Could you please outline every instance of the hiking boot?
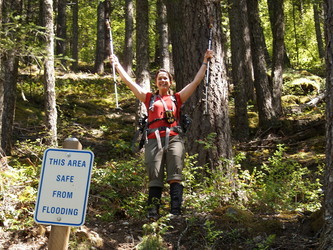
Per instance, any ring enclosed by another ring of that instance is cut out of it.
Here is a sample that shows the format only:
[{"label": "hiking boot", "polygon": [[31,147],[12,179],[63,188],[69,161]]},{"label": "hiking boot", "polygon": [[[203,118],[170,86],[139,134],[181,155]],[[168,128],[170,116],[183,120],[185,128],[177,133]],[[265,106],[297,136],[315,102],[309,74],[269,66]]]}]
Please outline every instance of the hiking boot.
[{"label": "hiking boot", "polygon": [[159,217],[159,211],[160,203],[162,192],[162,187],[149,187],[148,206],[148,210],[147,217],[148,219],[157,220]]},{"label": "hiking boot", "polygon": [[181,208],[183,197],[183,186],[179,183],[175,182],[170,184],[170,189],[171,205],[171,209],[170,213],[174,215],[181,215]]}]

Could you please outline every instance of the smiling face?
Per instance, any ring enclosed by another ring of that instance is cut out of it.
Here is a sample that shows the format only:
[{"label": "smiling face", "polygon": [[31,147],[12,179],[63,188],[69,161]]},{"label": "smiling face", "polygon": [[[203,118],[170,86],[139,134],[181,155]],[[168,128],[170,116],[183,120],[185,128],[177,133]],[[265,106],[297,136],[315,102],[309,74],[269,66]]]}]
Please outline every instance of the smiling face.
[{"label": "smiling face", "polygon": [[156,77],[156,85],[158,89],[159,94],[162,95],[167,95],[169,91],[170,87],[172,84],[172,79],[171,81],[169,73],[164,71],[159,71]]}]

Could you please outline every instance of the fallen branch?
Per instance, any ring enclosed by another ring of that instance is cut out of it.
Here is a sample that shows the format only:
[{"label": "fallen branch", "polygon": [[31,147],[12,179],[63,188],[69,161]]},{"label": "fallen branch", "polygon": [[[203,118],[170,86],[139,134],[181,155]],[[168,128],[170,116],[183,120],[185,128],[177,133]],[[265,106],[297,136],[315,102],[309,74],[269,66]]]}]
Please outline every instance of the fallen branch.
[{"label": "fallen branch", "polygon": [[323,100],[324,100],[327,95],[326,91],[324,91],[324,92],[314,98],[309,101],[310,102],[305,103],[306,106],[314,107],[315,106]]}]

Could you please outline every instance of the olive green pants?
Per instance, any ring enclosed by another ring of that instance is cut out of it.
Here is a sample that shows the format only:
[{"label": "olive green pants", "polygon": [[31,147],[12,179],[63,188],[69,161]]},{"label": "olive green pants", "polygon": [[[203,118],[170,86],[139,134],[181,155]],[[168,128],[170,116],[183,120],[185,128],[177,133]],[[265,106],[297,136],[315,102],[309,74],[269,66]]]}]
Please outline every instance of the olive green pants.
[{"label": "olive green pants", "polygon": [[[145,159],[149,180],[149,187],[163,187],[165,172],[166,172],[167,177],[166,181],[177,180],[182,181],[182,171],[184,163],[184,153],[185,151],[183,139],[179,134],[175,136],[170,136],[169,140],[169,144],[167,149],[163,150],[158,148],[157,139],[149,139],[147,144],[145,146]],[[165,139],[163,136],[161,139],[162,146],[164,147],[165,143]]]}]

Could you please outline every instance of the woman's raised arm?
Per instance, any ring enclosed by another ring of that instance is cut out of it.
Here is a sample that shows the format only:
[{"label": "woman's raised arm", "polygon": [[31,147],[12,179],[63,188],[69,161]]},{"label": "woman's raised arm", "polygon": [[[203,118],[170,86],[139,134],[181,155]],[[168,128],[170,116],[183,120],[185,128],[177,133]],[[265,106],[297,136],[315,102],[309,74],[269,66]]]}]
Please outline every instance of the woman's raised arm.
[{"label": "woman's raised arm", "polygon": [[139,85],[135,82],[132,79],[127,73],[124,69],[119,62],[118,58],[117,58],[114,54],[110,56],[110,62],[114,64],[116,69],[119,74],[121,78],[134,94],[140,101],[144,102],[146,97],[147,92]]},{"label": "woman's raised arm", "polygon": [[197,87],[201,82],[205,75],[205,74],[207,67],[208,61],[212,58],[214,54],[212,50],[207,50],[204,56],[204,59],[202,64],[195,77],[192,82],[187,85],[179,92],[181,100],[183,103],[193,94]]}]

